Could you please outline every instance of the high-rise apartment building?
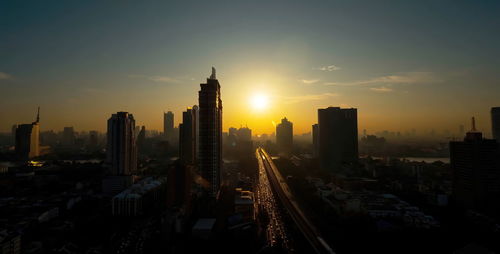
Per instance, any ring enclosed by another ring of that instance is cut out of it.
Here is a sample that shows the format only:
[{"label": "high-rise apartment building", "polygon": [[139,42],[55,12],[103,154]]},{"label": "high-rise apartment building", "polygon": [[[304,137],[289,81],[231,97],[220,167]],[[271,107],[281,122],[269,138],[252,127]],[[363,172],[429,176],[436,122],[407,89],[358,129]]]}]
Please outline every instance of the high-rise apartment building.
[{"label": "high-rise apartment building", "polygon": [[198,130],[197,126],[198,124],[196,120],[198,113],[198,107],[194,107],[192,108],[188,108],[183,114],[183,122],[179,126],[180,136],[179,147],[180,159],[182,163],[187,164],[195,164],[197,157],[197,134]]},{"label": "high-rise apartment building", "polygon": [[318,109],[319,141],[319,149],[320,165],[322,169],[333,172],[341,168],[342,165],[351,164],[358,162],[358,139],[357,116],[357,109],[353,108],[347,109],[342,109],[339,107],[329,107],[324,109]]},{"label": "high-rise apartment building", "polygon": [[173,138],[174,134],[174,116],[173,112],[169,111],[166,113],[164,113],[163,124],[163,134],[166,139],[171,142]]},{"label": "high-rise apartment building", "polygon": [[293,123],[291,122],[285,117],[281,121],[276,127],[276,143],[279,150],[279,152],[285,153],[289,153],[292,151],[293,147]]},{"label": "high-rise apartment building", "polygon": [[473,120],[473,125],[472,130],[467,133],[463,141],[450,141],[450,164],[453,176],[453,184],[452,189],[453,195],[453,199],[457,205],[467,209],[471,209],[486,212],[490,212],[494,213],[499,211],[500,205],[500,154],[499,143],[494,140],[484,139],[481,132],[477,131]]},{"label": "high-rise apartment building", "polygon": [[135,121],[133,115],[126,112],[118,112],[110,117],[108,121],[107,138],[107,161],[110,165],[111,175],[131,175],[137,170],[137,153],[135,131]]}]

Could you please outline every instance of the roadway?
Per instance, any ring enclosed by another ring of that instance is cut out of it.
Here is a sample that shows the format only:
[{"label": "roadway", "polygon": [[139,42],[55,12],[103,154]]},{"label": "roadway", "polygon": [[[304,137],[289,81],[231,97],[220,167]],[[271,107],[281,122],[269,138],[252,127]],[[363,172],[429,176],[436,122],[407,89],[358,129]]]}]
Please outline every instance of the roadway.
[{"label": "roadway", "polygon": [[267,174],[269,182],[277,197],[298,228],[302,233],[311,246],[314,251],[321,254],[326,253],[333,254],[334,252],[329,245],[325,242],[316,229],[305,215],[295,200],[285,180],[279,172],[271,158],[264,149],[258,147],[256,153],[259,161],[259,165],[263,165]]},{"label": "roadway", "polygon": [[[268,218],[267,223],[262,227],[265,231],[267,241],[269,246],[279,246],[287,250],[293,251],[293,246],[291,245],[287,230],[283,221],[279,207],[271,187],[266,171],[263,160],[258,160],[259,168],[259,183],[256,192],[256,196],[259,213],[263,213]],[[258,151],[256,151],[256,157],[260,156]]]}]

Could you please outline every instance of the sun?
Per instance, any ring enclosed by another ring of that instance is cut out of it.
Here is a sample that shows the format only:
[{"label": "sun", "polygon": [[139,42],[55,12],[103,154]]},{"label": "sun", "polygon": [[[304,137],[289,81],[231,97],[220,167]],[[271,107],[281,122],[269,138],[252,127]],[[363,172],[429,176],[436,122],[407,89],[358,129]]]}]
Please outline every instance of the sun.
[{"label": "sun", "polygon": [[254,94],[250,99],[250,104],[253,109],[261,111],[267,108],[269,104],[269,100],[267,95],[263,94]]}]

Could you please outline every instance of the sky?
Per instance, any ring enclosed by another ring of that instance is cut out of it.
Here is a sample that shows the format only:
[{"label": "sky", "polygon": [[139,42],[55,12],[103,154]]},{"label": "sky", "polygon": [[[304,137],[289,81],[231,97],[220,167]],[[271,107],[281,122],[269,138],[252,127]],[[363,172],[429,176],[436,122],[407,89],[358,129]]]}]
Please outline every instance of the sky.
[{"label": "sky", "polygon": [[[163,111],[173,111],[178,125],[182,110],[197,103],[200,84],[205,82],[214,65],[221,86],[224,128],[247,126],[256,134],[275,132],[274,124],[285,116],[294,123],[294,133],[307,133],[317,121],[317,109],[332,106],[358,108],[358,129],[370,132],[385,130],[402,131],[415,128],[424,131],[432,129],[457,131],[460,124],[469,125],[470,117],[475,116],[479,130],[491,133],[489,109],[500,104],[500,1],[235,1],[49,1],[0,1],[0,132],[8,132],[13,124],[28,123],[34,120],[37,105],[41,107],[41,130],[60,130],[65,126],[74,126],[76,130],[106,130],[106,120],[116,111],[127,111],[133,114],[138,125],[145,125],[147,129],[162,129]],[[258,108],[252,102],[255,95],[268,99],[268,106]]]}]

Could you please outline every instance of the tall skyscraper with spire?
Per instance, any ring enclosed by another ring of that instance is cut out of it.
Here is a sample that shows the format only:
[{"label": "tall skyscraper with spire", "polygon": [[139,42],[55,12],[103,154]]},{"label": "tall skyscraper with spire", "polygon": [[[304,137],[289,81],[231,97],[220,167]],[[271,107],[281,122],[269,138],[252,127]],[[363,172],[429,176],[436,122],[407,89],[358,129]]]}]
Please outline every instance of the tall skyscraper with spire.
[{"label": "tall skyscraper with spire", "polygon": [[216,72],[214,67],[212,67],[212,73],[205,84],[200,84],[199,99],[199,168],[202,176],[209,184],[208,193],[210,197],[216,197],[220,187],[221,177],[220,173],[222,166],[222,104],[220,88],[220,85],[216,77]]},{"label": "tall skyscraper with spire", "polygon": [[476,210],[492,214],[498,214],[500,211],[500,144],[494,140],[484,139],[481,132],[476,129],[474,116],[472,119],[472,127],[471,131],[467,132],[463,141],[450,141],[450,164],[453,176],[452,195],[455,204],[463,208]]},{"label": "tall skyscraper with spire", "polygon": [[36,121],[29,124],[25,124],[17,125],[15,132],[15,150],[18,158],[23,160],[27,160],[36,157],[40,155],[40,107],[38,107]]}]

